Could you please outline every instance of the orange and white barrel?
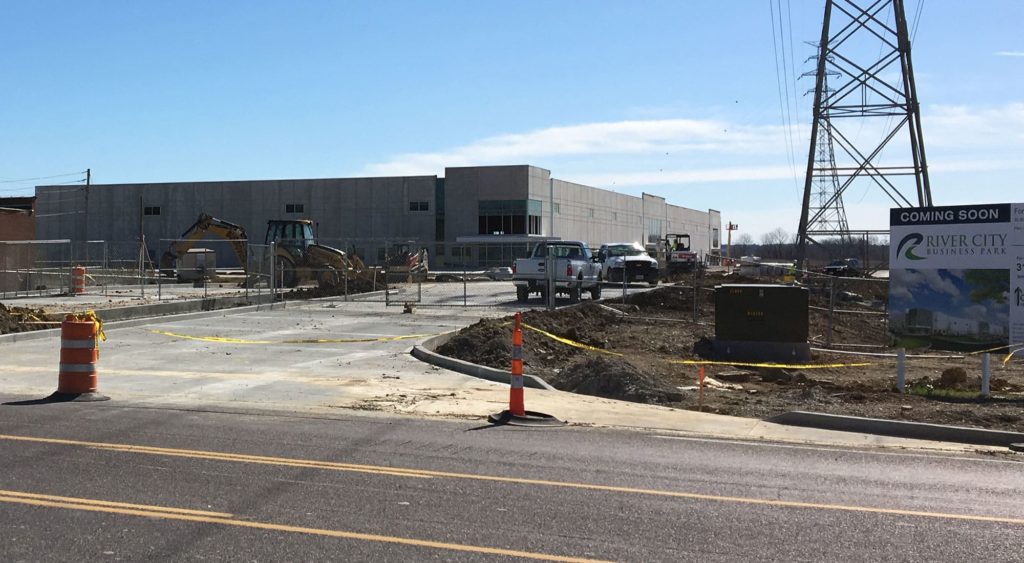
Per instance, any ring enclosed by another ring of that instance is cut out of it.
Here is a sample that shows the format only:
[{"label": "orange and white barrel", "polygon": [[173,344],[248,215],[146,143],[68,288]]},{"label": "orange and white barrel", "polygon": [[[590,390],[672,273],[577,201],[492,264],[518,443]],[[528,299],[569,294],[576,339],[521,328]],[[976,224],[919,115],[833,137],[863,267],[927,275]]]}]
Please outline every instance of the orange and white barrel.
[{"label": "orange and white barrel", "polygon": [[85,293],[86,272],[86,268],[81,266],[76,266],[72,268],[72,295],[80,295]]},{"label": "orange and white barrel", "polygon": [[69,314],[61,324],[61,345],[58,388],[57,392],[63,394],[78,394],[96,392],[98,384],[96,365],[98,357],[98,340],[99,324],[93,320],[80,320]]}]

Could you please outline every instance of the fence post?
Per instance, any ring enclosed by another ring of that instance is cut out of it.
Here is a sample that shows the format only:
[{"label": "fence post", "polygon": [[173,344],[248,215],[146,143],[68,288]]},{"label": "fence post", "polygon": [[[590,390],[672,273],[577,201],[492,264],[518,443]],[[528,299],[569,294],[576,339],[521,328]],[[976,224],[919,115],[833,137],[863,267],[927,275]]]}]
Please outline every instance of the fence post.
[{"label": "fence post", "polygon": [[271,303],[276,302],[277,298],[275,269],[276,263],[275,248],[276,242],[271,240],[269,248],[269,268],[270,280],[269,287],[271,295]]},{"label": "fence post", "polygon": [[554,269],[556,262],[551,254],[550,245],[547,249],[545,257],[545,275],[546,289],[545,296],[547,309],[552,310],[555,308],[555,296]]},{"label": "fence post", "polygon": [[988,399],[990,392],[990,354],[986,352],[987,353],[982,354],[982,366],[981,389],[981,396]]},{"label": "fence post", "polygon": [[693,321],[694,323],[698,322],[699,317],[698,302],[698,265],[694,262],[693,281]]},{"label": "fence post", "polygon": [[900,393],[904,393],[905,387],[905,363],[906,353],[905,348],[900,348],[897,353],[897,364],[896,385],[897,389]]},{"label": "fence post", "polygon": [[627,299],[627,285],[628,287],[625,265],[625,261],[623,261],[622,280],[622,301],[625,306]]},{"label": "fence post", "polygon": [[467,285],[468,267],[464,259],[463,262],[463,274],[462,278],[463,282],[463,306],[466,307],[468,302],[468,297],[467,293],[468,289]]},{"label": "fence post", "polygon": [[831,277],[829,280],[829,291],[830,293],[829,304],[828,327],[826,337],[826,346],[831,349],[833,342],[833,322],[835,294],[835,278]]}]

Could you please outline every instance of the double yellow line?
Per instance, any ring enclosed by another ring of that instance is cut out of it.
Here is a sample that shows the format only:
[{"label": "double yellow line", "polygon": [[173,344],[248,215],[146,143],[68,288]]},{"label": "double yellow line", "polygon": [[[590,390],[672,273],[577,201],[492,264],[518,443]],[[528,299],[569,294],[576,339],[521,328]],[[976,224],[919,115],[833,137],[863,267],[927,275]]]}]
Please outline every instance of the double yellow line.
[{"label": "double yellow line", "polygon": [[754,505],[838,511],[1000,523],[1024,526],[1023,518],[933,512],[848,505],[715,495],[687,492],[512,477],[391,467],[229,453],[144,446],[10,435],[0,435],[0,440],[5,440],[85,447],[112,451],[281,466],[315,468],[327,470],[346,471],[402,477],[462,479],[561,488],[644,495],[695,500]]},{"label": "double yellow line", "polygon": [[260,522],[235,518],[232,514],[192,510],[150,505],[144,505],[4,490],[0,490],[0,502],[35,506],[144,517],[159,519],[204,523],[280,532],[293,533],[403,545],[407,546],[549,561],[572,563],[605,563],[598,560],[506,549],[407,538],[392,536]]}]

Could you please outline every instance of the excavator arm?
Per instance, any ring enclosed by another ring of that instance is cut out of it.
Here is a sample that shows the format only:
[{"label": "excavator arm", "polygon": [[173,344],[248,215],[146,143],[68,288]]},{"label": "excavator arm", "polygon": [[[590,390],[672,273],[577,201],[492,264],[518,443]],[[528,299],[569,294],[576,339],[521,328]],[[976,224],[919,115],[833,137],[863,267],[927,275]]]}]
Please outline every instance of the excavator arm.
[{"label": "excavator arm", "polygon": [[190,249],[204,236],[208,233],[212,233],[228,241],[244,271],[248,270],[247,234],[245,228],[239,225],[201,213],[196,222],[183,233],[180,240],[173,242],[168,249],[162,256],[160,262],[160,270],[163,275],[173,276],[176,261]]}]

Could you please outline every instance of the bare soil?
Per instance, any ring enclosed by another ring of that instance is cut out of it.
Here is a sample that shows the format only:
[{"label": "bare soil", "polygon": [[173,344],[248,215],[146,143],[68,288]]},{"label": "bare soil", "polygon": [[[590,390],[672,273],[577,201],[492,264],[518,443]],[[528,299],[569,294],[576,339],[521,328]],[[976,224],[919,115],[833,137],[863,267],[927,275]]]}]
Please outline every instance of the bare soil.
[{"label": "bare soil", "polygon": [[[885,280],[822,278],[808,283],[811,308],[809,317],[813,364],[844,364],[816,369],[745,368],[728,365],[706,365],[703,411],[762,419],[797,410],[1020,431],[1024,431],[1024,359],[1016,355],[1004,365],[1005,348],[991,356],[991,399],[979,399],[981,356],[930,350],[908,350],[906,374],[908,394],[894,392],[896,361],[885,323],[884,306],[888,290]],[[524,324],[613,354],[567,345],[531,329],[523,329],[524,371],[542,377],[557,388],[580,393],[693,410],[698,409],[698,366],[672,363],[679,360],[699,360],[714,334],[713,286],[724,283],[768,283],[720,273],[698,279],[697,317],[694,321],[693,279],[621,299],[549,311],[527,311],[521,316]],[[509,369],[511,358],[511,317],[483,320],[463,330],[437,350],[442,354],[500,369]],[[825,351],[831,323],[831,348]],[[834,310],[829,323],[829,302]]]},{"label": "bare soil", "polygon": [[41,309],[33,309],[21,307],[8,307],[0,302],[0,334],[15,333],[52,328],[56,325],[45,322],[50,318],[45,311]]}]

